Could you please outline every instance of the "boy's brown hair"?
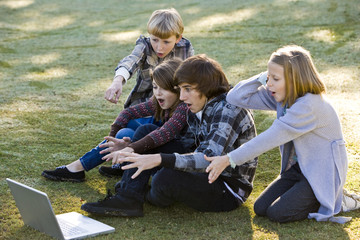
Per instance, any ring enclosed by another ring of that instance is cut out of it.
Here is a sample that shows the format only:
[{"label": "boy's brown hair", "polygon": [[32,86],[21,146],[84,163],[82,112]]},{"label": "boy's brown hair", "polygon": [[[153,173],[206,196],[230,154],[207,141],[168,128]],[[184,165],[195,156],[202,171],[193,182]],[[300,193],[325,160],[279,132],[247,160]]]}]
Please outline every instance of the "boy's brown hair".
[{"label": "boy's brown hair", "polygon": [[188,58],[182,63],[178,69],[175,74],[174,80],[176,85],[179,85],[185,83],[196,86],[194,88],[209,99],[210,99],[230,90],[230,86],[220,64],[216,61],[208,57],[204,54],[200,54]]},{"label": "boy's brown hair", "polygon": [[182,19],[180,15],[174,8],[169,8],[171,9],[162,9],[154,11],[151,16],[147,24],[147,29],[148,33],[153,35],[162,39],[166,39],[172,36],[173,35],[175,35],[177,39],[181,36],[184,30],[184,27]]}]

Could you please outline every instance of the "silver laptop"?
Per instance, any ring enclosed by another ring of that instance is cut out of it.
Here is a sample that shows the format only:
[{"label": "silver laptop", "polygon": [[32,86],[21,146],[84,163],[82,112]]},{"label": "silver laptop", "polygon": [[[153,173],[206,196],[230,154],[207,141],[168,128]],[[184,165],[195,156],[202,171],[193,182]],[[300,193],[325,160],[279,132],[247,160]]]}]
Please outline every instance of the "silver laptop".
[{"label": "silver laptop", "polygon": [[46,193],[37,190],[8,178],[6,180],[25,224],[49,235],[59,239],[79,239],[96,235],[114,232],[115,228],[75,212],[65,213],[66,214],[55,215],[48,197]]}]

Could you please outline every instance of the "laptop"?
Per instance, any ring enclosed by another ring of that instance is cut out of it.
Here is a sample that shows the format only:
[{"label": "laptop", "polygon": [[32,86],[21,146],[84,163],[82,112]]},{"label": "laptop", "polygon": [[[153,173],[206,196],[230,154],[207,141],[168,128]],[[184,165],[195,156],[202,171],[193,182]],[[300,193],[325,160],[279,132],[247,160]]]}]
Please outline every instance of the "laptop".
[{"label": "laptop", "polygon": [[48,197],[46,193],[40,191],[20,183],[6,177],[6,180],[25,224],[31,227],[58,239],[79,239],[102,234],[110,233],[115,231],[115,228],[78,213],[76,212],[72,212],[63,214],[55,215]]}]

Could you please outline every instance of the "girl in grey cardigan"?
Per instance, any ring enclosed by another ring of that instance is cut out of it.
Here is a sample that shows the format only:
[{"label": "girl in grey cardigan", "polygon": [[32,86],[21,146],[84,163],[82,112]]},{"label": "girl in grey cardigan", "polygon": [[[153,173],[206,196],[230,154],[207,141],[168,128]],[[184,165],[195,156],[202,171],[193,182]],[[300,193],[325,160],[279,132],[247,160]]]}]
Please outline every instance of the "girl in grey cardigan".
[{"label": "girl in grey cardigan", "polygon": [[279,177],[272,182],[259,197],[254,204],[255,214],[262,216],[266,216],[274,221],[281,222],[295,221],[313,217],[318,221],[347,222],[348,218],[333,216],[340,212],[343,194],[343,187],[345,182],[348,165],[345,144],[339,119],[334,109],[322,94],[326,91],[324,84],[321,80],[308,51],[298,46],[285,46],[272,54],[268,63],[268,72],[263,73],[244,81],[239,82],[229,93],[227,97],[228,102],[240,107],[264,110],[273,110],[277,112],[277,118],[270,128],[225,156],[205,158],[211,162],[207,169],[210,183],[214,182],[227,166],[241,165],[259,155],[280,145],[281,159],[281,171]]}]

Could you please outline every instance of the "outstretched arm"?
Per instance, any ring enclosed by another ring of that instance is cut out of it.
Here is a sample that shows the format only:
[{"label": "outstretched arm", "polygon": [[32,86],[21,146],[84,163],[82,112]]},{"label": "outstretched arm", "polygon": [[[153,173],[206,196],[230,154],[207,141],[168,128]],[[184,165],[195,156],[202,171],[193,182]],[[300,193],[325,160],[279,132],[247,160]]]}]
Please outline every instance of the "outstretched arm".
[{"label": "outstretched arm", "polygon": [[127,81],[138,68],[142,63],[144,59],[146,47],[146,42],[145,37],[141,36],[136,42],[135,47],[131,54],[121,60],[115,70],[115,76],[113,82],[110,86],[105,93],[105,99],[113,103],[117,103],[122,93],[122,88],[123,84]]}]

